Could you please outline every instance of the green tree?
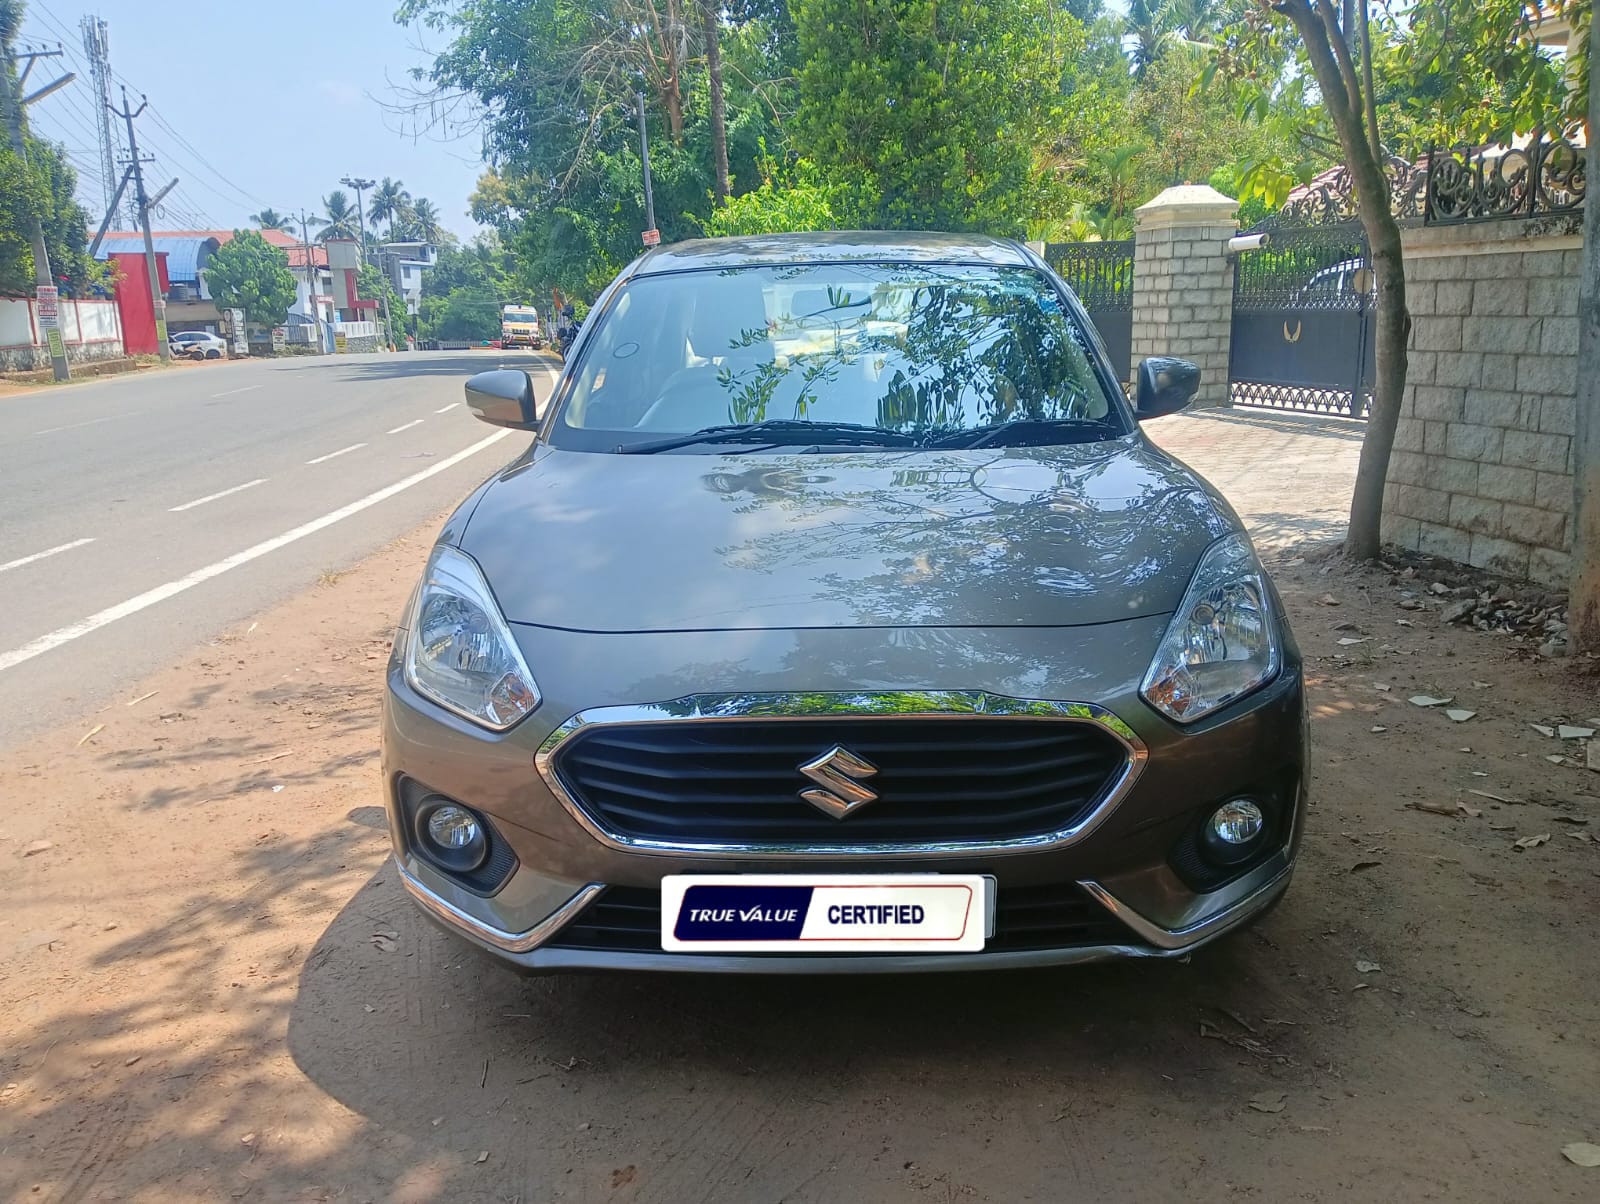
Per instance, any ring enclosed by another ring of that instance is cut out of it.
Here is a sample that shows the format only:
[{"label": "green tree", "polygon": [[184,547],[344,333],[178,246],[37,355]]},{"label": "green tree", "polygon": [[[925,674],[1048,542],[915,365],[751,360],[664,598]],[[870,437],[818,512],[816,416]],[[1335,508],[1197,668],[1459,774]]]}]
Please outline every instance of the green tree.
[{"label": "green tree", "polygon": [[373,192],[368,204],[367,215],[374,225],[387,222],[391,242],[396,239],[396,226],[404,220],[409,210],[411,198],[400,181],[385,176]]},{"label": "green tree", "polygon": [[426,331],[425,337],[476,342],[498,338],[501,332],[501,301],[493,292],[477,288],[459,288],[454,290],[431,311],[431,329]]},{"label": "green tree", "polygon": [[359,234],[358,215],[348,196],[343,190],[335,189],[322,199],[322,205],[326,216],[321,219],[324,224],[315,237],[319,241],[334,239],[356,239]]},{"label": "green tree", "polygon": [[75,199],[77,175],[60,145],[25,136],[26,163],[17,157],[6,140],[0,137],[0,295],[33,296],[35,284],[33,258],[29,232],[34,216],[40,219],[53,278],[67,296],[81,296],[108,283],[107,268],[87,256],[87,214]]},{"label": "green tree", "polygon": [[731,199],[705,219],[704,232],[709,236],[753,235],[838,228],[841,224],[839,210],[843,207],[839,187],[826,185],[814,165],[802,159],[781,170],[770,158],[764,161],[763,180],[760,187]]},{"label": "green tree", "polygon": [[267,207],[256,213],[249,215],[249,220],[262,230],[272,229],[281,230],[289,229],[291,220],[289,216],[279,213],[274,209]]},{"label": "green tree", "polygon": [[423,242],[440,243],[445,232],[440,222],[441,216],[435,204],[426,197],[420,197],[411,205],[406,224],[407,230],[410,236]]},{"label": "green tree", "polygon": [[[544,296],[554,286],[578,298],[592,295],[639,251],[645,220],[633,92],[642,81],[651,146],[657,224],[665,241],[698,235],[712,208],[717,179],[712,90],[705,56],[705,15],[685,0],[406,0],[397,17],[420,21],[450,38],[414,98],[395,103],[401,119],[425,125],[439,117],[480,121],[488,168],[470,202],[473,218],[497,228],[516,257],[519,293]],[[793,35],[783,0],[735,0],[724,5],[717,29],[724,86],[724,133],[731,196],[758,186],[761,141],[785,148],[781,126],[793,109]]]},{"label": "green tree", "polygon": [[[1403,59],[1397,66],[1419,85],[1405,100],[1410,113],[1418,118],[1429,138],[1440,142],[1507,143],[1515,136],[1542,132],[1566,136],[1576,133],[1587,123],[1589,34],[1593,0],[1432,0],[1411,9],[1402,35]],[[1534,36],[1536,25],[1560,19],[1571,27],[1567,56],[1553,56],[1539,46]]]},{"label": "green tree", "polygon": [[465,247],[441,246],[434,267],[423,274],[422,297],[444,298],[458,288],[492,293],[498,298],[508,298],[509,292],[507,254],[501,246],[497,235],[481,236]]},{"label": "green tree", "polygon": [[284,251],[267,243],[258,230],[235,230],[232,238],[211,255],[205,270],[206,285],[220,308],[241,308],[248,322],[267,327],[282,325],[296,297],[296,282]]},{"label": "green tree", "polygon": [[797,0],[792,5],[799,43],[799,108],[794,122],[797,150],[844,186],[848,220],[875,227],[983,230],[1004,234],[1021,233],[1030,214],[1034,150],[1052,116],[1061,57],[1083,46],[1082,23],[1044,0]]},{"label": "green tree", "polygon": [[[37,138],[27,132],[26,112],[23,108],[24,155],[19,157],[12,149],[8,137],[0,130],[0,295],[33,296],[36,281],[31,241],[32,222],[39,220],[53,278],[68,295],[81,295],[91,286],[105,283],[107,271],[87,256],[86,213],[74,198],[78,176],[60,146]],[[23,5],[17,0],[0,0],[0,87],[9,91],[0,105],[0,115],[10,111],[25,89],[18,85],[9,59],[20,25]]]}]

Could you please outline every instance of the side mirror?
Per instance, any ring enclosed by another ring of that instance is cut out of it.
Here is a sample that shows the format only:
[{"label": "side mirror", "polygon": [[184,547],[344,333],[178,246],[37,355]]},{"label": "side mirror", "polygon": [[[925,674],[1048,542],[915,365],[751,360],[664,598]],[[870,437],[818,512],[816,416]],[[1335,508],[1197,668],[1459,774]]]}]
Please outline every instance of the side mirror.
[{"label": "side mirror", "polygon": [[536,430],[539,425],[532,377],[528,372],[512,369],[504,369],[478,373],[465,383],[465,399],[476,418],[489,424],[519,430]]},{"label": "side mirror", "polygon": [[1143,360],[1139,365],[1135,403],[1136,418],[1141,421],[1177,412],[1183,409],[1199,390],[1200,370],[1196,364],[1185,360],[1167,357],[1150,357]]}]

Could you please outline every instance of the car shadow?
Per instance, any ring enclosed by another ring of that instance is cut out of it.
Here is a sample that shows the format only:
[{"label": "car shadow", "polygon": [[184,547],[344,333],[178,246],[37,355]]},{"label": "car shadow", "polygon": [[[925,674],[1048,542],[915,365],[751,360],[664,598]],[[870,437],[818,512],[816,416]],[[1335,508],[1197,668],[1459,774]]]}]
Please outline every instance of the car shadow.
[{"label": "car shadow", "polygon": [[[973,1125],[1013,1090],[1019,1103],[1015,1141],[1059,1140],[1062,1121],[1088,1143],[1140,1118],[1119,1108],[1080,1102],[1175,1093],[1203,1107],[1223,1106],[1278,1074],[1301,1074],[1313,1061],[1317,1002],[1305,980],[1285,971],[1280,911],[1259,932],[1236,935],[1182,961],[1112,963],[1071,969],[914,976],[742,977],[611,974],[523,978],[425,921],[407,901],[390,861],[331,923],[307,958],[288,1021],[288,1046],[297,1067],[322,1090],[383,1129],[418,1141],[418,1157],[441,1144],[457,1156],[429,1162],[441,1198],[467,1198],[483,1181],[468,1152],[494,1151],[498,1198],[606,1195],[608,1183],[650,1164],[648,1188],[636,1198],[780,1198],[785,1183],[834,1167],[841,1183],[865,1181],[878,1149],[829,1139],[847,1116],[862,1121],[887,1144],[910,1108],[919,1128],[942,1135],[941,1157],[952,1166],[989,1154]],[[383,916],[396,941],[375,940],[374,916]]]}]

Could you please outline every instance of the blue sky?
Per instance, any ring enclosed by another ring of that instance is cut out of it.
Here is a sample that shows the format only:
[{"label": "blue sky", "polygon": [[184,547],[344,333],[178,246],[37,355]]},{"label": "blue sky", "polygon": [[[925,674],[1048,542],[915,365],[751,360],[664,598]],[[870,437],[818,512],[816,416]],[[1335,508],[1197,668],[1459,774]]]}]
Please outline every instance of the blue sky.
[{"label": "blue sky", "polygon": [[392,23],[395,0],[278,0],[270,5],[159,0],[26,0],[21,43],[63,45],[67,57],[39,64],[34,80],[56,64],[78,72],[78,81],[29,107],[34,132],[64,143],[80,172],[79,194],[96,226],[104,211],[94,119],[95,101],[78,22],[88,12],[108,22],[112,68],[136,104],[142,91],[152,105],[136,124],[142,147],[158,160],[146,169],[150,192],[177,175],[181,181],[159,223],[162,228],[232,228],[262,207],[314,211],[342,176],[397,177],[414,196],[427,196],[439,207],[446,227],[466,238],[477,230],[465,208],[481,167],[478,138],[470,133],[452,140],[406,138],[378,101],[394,97],[390,82],[405,83],[408,69],[432,62],[425,48],[443,43],[437,34]]}]

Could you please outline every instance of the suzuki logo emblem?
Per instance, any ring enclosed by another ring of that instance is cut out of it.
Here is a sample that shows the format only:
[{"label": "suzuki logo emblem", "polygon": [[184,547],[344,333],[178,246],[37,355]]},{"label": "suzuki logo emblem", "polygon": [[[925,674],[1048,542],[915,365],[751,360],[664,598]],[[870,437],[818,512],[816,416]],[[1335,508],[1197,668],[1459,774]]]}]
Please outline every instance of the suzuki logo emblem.
[{"label": "suzuki logo emblem", "polygon": [[879,797],[876,792],[862,784],[862,780],[875,775],[879,771],[876,766],[839,745],[835,745],[824,754],[798,767],[802,774],[817,784],[817,788],[802,789],[799,797],[836,819],[842,819]]}]

